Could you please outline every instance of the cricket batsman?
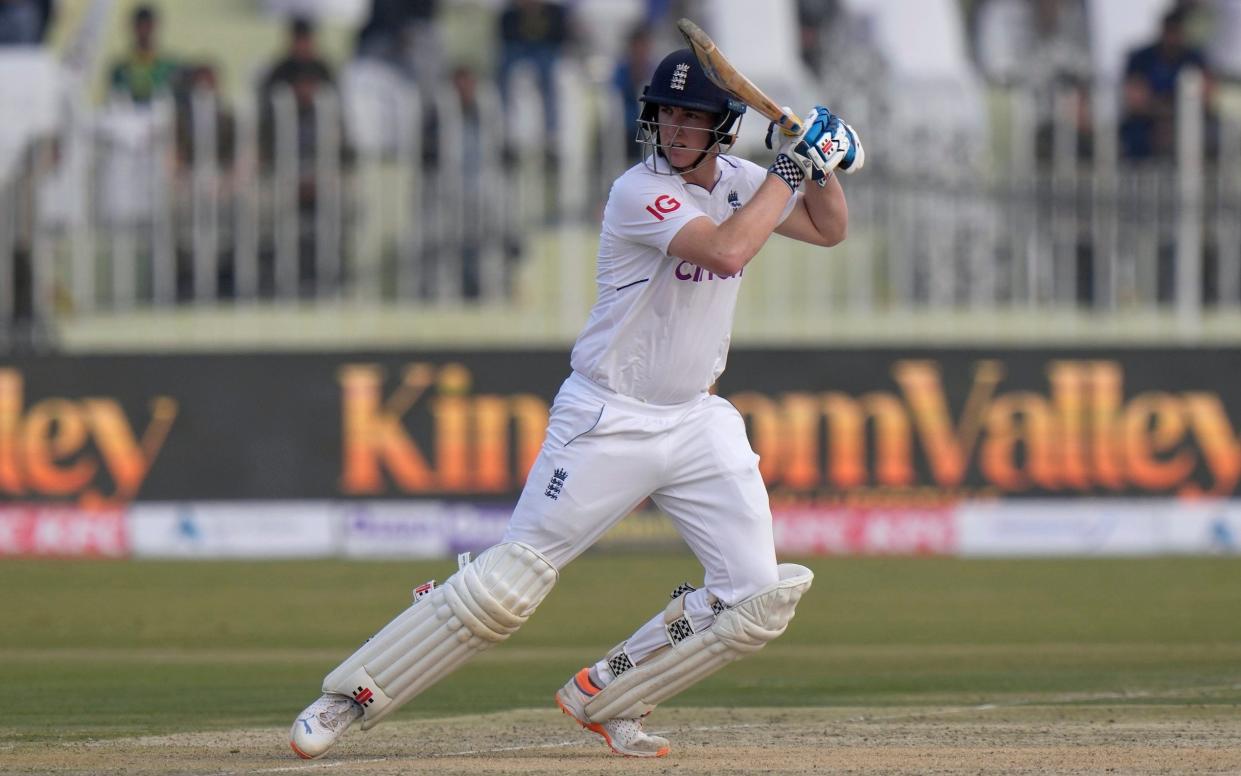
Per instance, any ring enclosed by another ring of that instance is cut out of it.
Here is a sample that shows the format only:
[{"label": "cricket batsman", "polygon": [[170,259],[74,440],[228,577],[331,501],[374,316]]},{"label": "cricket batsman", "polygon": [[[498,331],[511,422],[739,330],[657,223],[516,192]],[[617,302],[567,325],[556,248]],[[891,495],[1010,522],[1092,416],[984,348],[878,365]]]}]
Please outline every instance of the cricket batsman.
[{"label": "cricket batsman", "polygon": [[863,166],[864,152],[854,129],[821,105],[808,111],[801,134],[787,138],[770,126],[766,144],[777,153],[768,168],[729,155],[746,106],[708,79],[689,48],[663,58],[644,92],[638,134],[645,158],[615,180],[604,212],[597,263],[597,300],[571,354],[572,372],[555,397],[544,442],[502,540],[423,595],[323,679],[322,696],[295,718],[290,745],[303,759],[322,756],[357,719],[366,730],[479,652],[505,639],[524,623],[558,580],[558,572],[649,496],[668,516],[705,570],[701,588],[680,585],[669,603],[622,642],[574,674],[554,695],[559,708],[621,755],[658,758],[670,752],[668,740],[643,732],[643,722],[655,707],[738,658],[755,652],[784,631],[813,575],[801,565],[776,563],[769,500],[742,418],[729,402],[707,391],[725,369],[735,305],[746,267],[773,233],[827,248],[845,239],[849,210],[835,171],[855,172]]}]

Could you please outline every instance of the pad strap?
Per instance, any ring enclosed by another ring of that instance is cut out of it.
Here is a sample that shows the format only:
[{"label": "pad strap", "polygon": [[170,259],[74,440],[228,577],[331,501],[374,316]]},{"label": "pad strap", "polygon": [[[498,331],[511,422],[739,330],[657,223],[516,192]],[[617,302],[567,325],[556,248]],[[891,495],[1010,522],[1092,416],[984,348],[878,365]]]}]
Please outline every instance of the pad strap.
[{"label": "pad strap", "polygon": [[633,661],[625,650],[625,644],[623,643],[612,649],[605,657],[608,666],[614,678],[635,667]]},{"label": "pad strap", "polygon": [[673,598],[665,609],[664,614],[664,627],[670,645],[674,646],[695,634],[692,621],[685,609],[685,599],[684,594]]},{"label": "pad strap", "polygon": [[[733,606],[721,608],[712,626],[675,641],[669,632],[670,647],[662,649],[621,673],[601,691],[586,702],[585,711],[589,722],[602,722],[619,718],[636,718],[648,713],[658,704],[700,681],[734,660],[757,651],[784,631],[793,616],[797,602],[812,583],[813,575],[809,569],[795,564],[781,564],[778,568],[780,579],[776,584]],[[670,631],[669,615],[678,611],[674,607],[679,597],[665,611],[665,628]],[[673,622],[686,621],[682,604]]]}]

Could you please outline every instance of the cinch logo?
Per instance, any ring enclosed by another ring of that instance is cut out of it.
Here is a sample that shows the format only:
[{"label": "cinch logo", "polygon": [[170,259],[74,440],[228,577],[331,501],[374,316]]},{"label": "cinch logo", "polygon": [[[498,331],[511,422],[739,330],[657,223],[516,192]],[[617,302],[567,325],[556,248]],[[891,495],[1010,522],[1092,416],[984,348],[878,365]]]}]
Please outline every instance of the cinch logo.
[{"label": "cinch logo", "polygon": [[661,221],[665,220],[663,214],[674,212],[681,206],[679,201],[667,194],[658,196],[653,205],[647,205],[645,209],[658,219],[657,220]]},{"label": "cinch logo", "polygon": [[674,271],[677,280],[686,281],[697,283],[705,280],[730,279],[743,276],[744,268],[734,275],[721,276],[713,273],[686,261],[681,261],[676,267]]}]

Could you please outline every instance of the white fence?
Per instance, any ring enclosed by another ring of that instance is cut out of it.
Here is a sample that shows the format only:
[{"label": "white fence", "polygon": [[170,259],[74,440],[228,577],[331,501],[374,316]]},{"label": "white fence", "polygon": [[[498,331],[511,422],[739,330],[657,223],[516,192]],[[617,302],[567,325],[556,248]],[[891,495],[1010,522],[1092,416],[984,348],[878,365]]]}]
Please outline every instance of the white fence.
[{"label": "white fence", "polygon": [[[508,109],[488,80],[479,80],[472,101],[451,87],[429,95],[383,71],[360,67],[344,77],[340,93],[322,92],[300,107],[292,91],[276,92],[268,109],[220,104],[209,92],[153,105],[66,109],[57,134],[30,145],[16,174],[0,185],[0,352],[24,342],[53,346],[62,330],[142,313],[144,325],[159,325],[160,313],[190,310],[225,318],[242,310],[293,309],[348,318],[351,310],[385,308],[500,310],[555,338],[571,337],[592,300],[591,261],[601,205],[613,178],[632,162],[632,134],[624,126],[620,96],[573,73],[561,74],[561,131],[554,137],[542,130],[540,100],[531,78],[519,78]],[[964,338],[992,338],[1006,328],[1090,342],[1105,334],[1186,340],[1241,339],[1241,192],[1241,122],[1224,117],[1209,132],[1201,116],[1201,80],[1190,75],[1181,85],[1176,159],[1140,164],[1119,159],[1113,90],[1098,90],[1090,135],[1078,136],[1068,96],[1056,121],[1036,115],[1030,94],[998,95],[987,122],[947,122],[953,89],[922,84],[906,97],[925,102],[925,122],[895,122],[880,103],[868,103],[849,116],[867,143],[867,169],[844,180],[851,207],[850,240],[826,254],[775,241],[747,281],[741,321],[763,336],[787,340],[846,338],[858,332],[937,332],[937,320]],[[743,130],[762,136],[762,118],[749,116]]]}]

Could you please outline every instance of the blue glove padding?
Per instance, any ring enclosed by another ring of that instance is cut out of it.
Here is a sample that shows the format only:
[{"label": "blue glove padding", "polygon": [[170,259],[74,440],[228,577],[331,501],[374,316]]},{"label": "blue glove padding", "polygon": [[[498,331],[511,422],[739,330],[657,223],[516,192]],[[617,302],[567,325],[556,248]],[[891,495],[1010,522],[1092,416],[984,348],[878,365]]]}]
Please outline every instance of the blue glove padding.
[{"label": "blue glove padding", "polygon": [[[829,174],[838,167],[847,173],[852,173],[862,168],[866,156],[856,132],[847,124],[825,107],[815,106],[806,116],[803,132],[800,136],[788,139],[780,150],[800,165],[809,177],[821,186],[825,185]],[[777,128],[774,122],[769,127],[766,140],[769,149],[775,146]]]}]

